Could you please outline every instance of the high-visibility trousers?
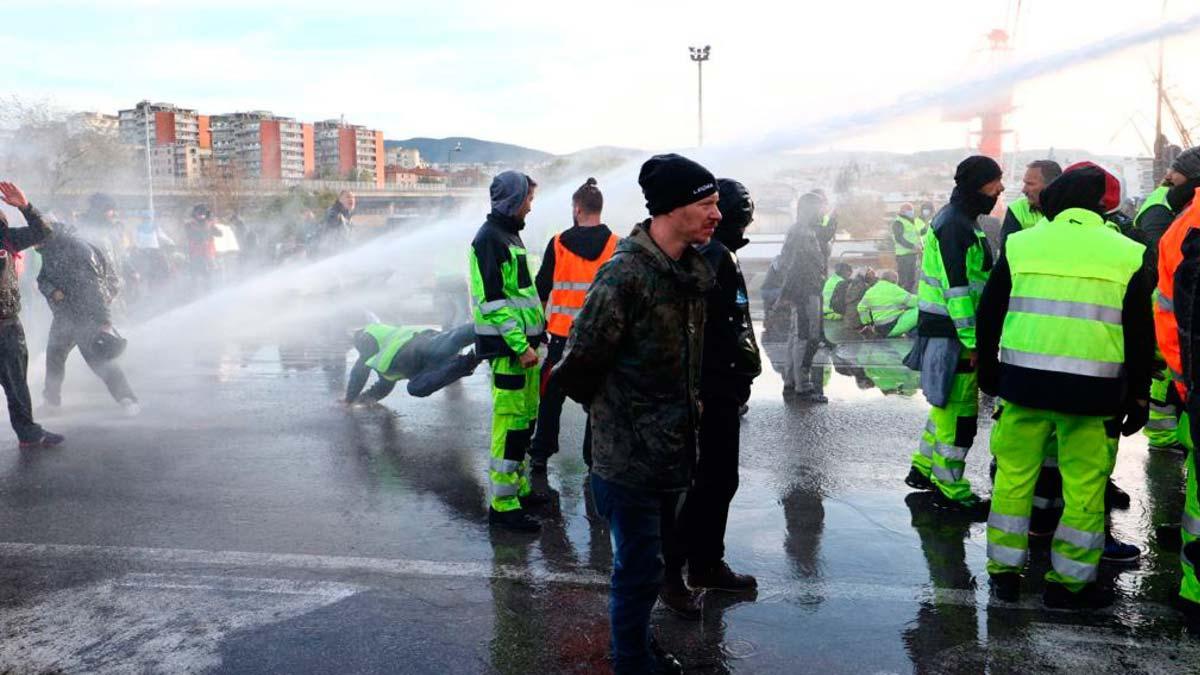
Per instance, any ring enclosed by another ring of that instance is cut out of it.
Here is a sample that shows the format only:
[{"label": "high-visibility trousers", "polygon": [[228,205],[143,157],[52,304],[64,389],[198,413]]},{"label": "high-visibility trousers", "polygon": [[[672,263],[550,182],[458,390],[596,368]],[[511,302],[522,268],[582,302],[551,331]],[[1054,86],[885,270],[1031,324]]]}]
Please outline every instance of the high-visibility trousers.
[{"label": "high-visibility trousers", "polygon": [[1169,402],[1170,389],[1173,385],[1171,377],[1169,373],[1161,377],[1156,378],[1151,381],[1149,418],[1143,432],[1152,446],[1166,447],[1174,445],[1181,440],[1177,433],[1180,410],[1173,402]]},{"label": "high-visibility trousers", "polygon": [[498,512],[511,511],[521,508],[519,497],[528,495],[531,489],[529,484],[527,455],[538,411],[540,382],[538,368],[523,368],[515,357],[499,357],[491,360],[493,411],[489,471],[489,492],[491,508]]},{"label": "high-visibility trousers", "polygon": [[[1200,604],[1200,582],[1197,578],[1197,565],[1200,565],[1200,500],[1200,490],[1197,485],[1200,478],[1197,473],[1196,451],[1190,446],[1186,462],[1186,485],[1184,510],[1181,520],[1181,530],[1182,548],[1180,557],[1182,570],[1180,593],[1181,598]],[[1188,422],[1188,416],[1185,412],[1182,418],[1189,446],[1193,445]]]},{"label": "high-visibility trousers", "polygon": [[933,483],[946,497],[958,501],[965,501],[973,496],[969,482],[965,478],[966,459],[977,431],[978,399],[977,375],[974,371],[955,374],[946,407],[931,406],[918,450],[913,456],[912,464],[921,474],[930,478]]},{"label": "high-visibility trousers", "polygon": [[1079,591],[1087,584],[1094,582],[1105,543],[1105,491],[1108,479],[1115,465],[1116,443],[1111,441],[1119,435],[1119,426],[1113,418],[1066,414],[1031,408],[1006,401],[993,438],[993,451],[998,465],[987,529],[988,574],[1022,571],[1028,557],[1028,532],[1035,488],[1045,457],[1046,440],[1053,434],[1057,439],[1058,463],[1062,479],[1064,509],[1051,545],[1052,568],[1046,574],[1046,581],[1062,584],[1072,591]]}]

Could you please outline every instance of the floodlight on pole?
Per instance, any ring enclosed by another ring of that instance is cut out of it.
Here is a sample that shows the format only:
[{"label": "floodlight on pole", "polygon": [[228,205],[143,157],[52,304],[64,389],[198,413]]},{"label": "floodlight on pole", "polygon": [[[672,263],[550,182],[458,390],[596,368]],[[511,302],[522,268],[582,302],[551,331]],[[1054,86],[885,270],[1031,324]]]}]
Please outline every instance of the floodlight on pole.
[{"label": "floodlight on pole", "polygon": [[696,62],[698,69],[698,147],[703,147],[703,98],[702,67],[704,62],[709,60],[711,47],[709,44],[702,47],[689,47],[690,57],[692,61]]}]

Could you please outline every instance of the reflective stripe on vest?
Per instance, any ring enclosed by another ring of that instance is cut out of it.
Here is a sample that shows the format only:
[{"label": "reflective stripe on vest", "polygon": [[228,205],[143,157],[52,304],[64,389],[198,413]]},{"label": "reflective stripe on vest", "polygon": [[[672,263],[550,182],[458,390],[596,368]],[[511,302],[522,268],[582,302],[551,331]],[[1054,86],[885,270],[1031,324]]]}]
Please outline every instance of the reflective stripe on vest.
[{"label": "reflective stripe on vest", "polygon": [[949,318],[956,329],[960,340],[967,348],[975,348],[974,325],[979,298],[990,274],[990,269],[984,269],[990,258],[990,249],[983,231],[976,226],[974,232],[976,239],[965,253],[967,285],[951,287],[949,282],[936,233],[931,229],[924,238],[921,275],[918,286],[918,306],[921,312]]},{"label": "reflective stripe on vest", "polygon": [[[541,336],[545,330],[545,319],[541,302],[529,271],[526,249],[511,243],[508,248],[509,256],[500,265],[503,297],[487,301],[479,264],[473,246],[470,252],[471,274],[471,293],[474,300],[472,311],[476,336],[504,336],[519,332],[527,337]],[[521,348],[515,338],[508,348],[515,350]]]},{"label": "reflective stripe on vest", "polygon": [[1122,308],[1129,281],[1140,268],[1145,247],[1107,228],[1099,215],[1083,209],[1066,209],[1054,219],[1009,236],[1005,248],[1012,276],[1012,290],[1001,338],[1001,362],[1016,367],[1101,378],[1119,378],[1123,372],[1124,354]]},{"label": "reflective stripe on vest", "polygon": [[588,260],[569,250],[561,241],[561,235],[556,235],[553,240],[554,252],[554,281],[547,305],[547,329],[553,336],[568,337],[574,319],[582,308],[590,285],[600,267],[612,257],[619,238],[611,234],[598,259]]}]

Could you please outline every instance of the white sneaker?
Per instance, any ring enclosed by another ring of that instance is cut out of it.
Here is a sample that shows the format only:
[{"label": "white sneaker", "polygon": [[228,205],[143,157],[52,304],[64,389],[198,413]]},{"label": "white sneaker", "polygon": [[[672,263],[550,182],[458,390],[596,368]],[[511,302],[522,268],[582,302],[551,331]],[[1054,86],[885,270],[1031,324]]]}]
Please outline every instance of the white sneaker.
[{"label": "white sneaker", "polygon": [[128,417],[135,417],[139,415],[141,411],[140,404],[132,399],[123,399],[120,403],[125,415]]}]

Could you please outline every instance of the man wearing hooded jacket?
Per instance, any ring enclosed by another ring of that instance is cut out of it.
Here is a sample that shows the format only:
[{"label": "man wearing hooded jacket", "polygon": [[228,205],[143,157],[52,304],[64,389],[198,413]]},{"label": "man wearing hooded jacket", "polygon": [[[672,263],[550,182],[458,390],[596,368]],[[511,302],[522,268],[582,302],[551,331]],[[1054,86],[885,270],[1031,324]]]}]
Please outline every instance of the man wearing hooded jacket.
[{"label": "man wearing hooded jacket", "polygon": [[[750,242],[743,235],[753,219],[754,204],[748,191],[741,182],[723,178],[718,181],[720,221],[711,240],[698,248],[714,272],[717,286],[707,294],[700,390],[702,408],[699,432],[699,457],[693,484],[685,499],[678,526],[680,545],[668,548],[664,586],[659,599],[684,615],[698,609],[692,592],[701,589],[737,592],[757,588],[755,577],[734,572],[724,560],[724,539],[730,504],[739,486],[738,469],[740,438],[740,408],[749,399],[752,380],[761,373],[761,358],[754,334],[746,286],[736,252]],[[687,563],[687,585],[683,583],[682,568]]]},{"label": "man wearing hooded jacket", "polygon": [[1118,180],[1095,165],[1074,166],[1041,193],[1041,203],[1046,222],[1008,237],[1006,252],[989,279],[979,305],[977,338],[981,389],[1006,401],[991,442],[998,466],[988,527],[988,569],[996,596],[1011,602],[1019,598],[1020,575],[1028,556],[1028,538],[1035,483],[1042,467],[1047,439],[1055,437],[1065,505],[1051,548],[1052,569],[1047,572],[1044,602],[1052,608],[1094,608],[1106,602],[1095,581],[1105,545],[1105,488],[1116,459],[1116,436],[1136,434],[1146,422],[1153,344],[1148,313],[1150,287],[1142,269],[1145,247],[1105,224],[1103,199]]},{"label": "man wearing hooded jacket", "polygon": [[528,476],[527,455],[538,411],[540,383],[537,348],[543,341],[545,329],[543,308],[529,269],[526,250],[520,235],[526,215],[530,212],[536,184],[528,175],[514,171],[505,171],[495,176],[490,188],[492,210],[472,241],[469,258],[477,357],[490,360],[492,371],[493,416],[489,471],[489,523],[518,531],[537,531],[541,525],[526,513],[523,507],[543,503],[546,497],[531,492]]},{"label": "man wearing hooded jacket", "polygon": [[976,307],[993,265],[991,248],[978,222],[979,216],[990,213],[1003,189],[1001,167],[986,156],[971,156],[959,163],[954,177],[956,185],[947,206],[938,213],[931,224],[932,236],[927,237],[918,289],[919,306],[918,339],[906,363],[921,369],[923,390],[932,407],[906,483],[914,488],[935,490],[934,505],[982,519],[988,507],[973,491],[965,478],[966,458],[977,432],[978,386],[976,371]]},{"label": "man wearing hooded jacket", "polygon": [[120,290],[120,279],[117,271],[99,247],[80,238],[70,231],[61,231],[39,247],[43,263],[37,278],[38,288],[49,304],[53,315],[47,346],[44,398],[47,406],[60,407],[66,361],[70,352],[77,347],[88,365],[103,381],[114,400],[120,404],[129,415],[136,415],[139,409],[137,400],[120,366],[103,347],[104,334],[112,331],[111,304]]}]

